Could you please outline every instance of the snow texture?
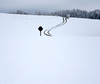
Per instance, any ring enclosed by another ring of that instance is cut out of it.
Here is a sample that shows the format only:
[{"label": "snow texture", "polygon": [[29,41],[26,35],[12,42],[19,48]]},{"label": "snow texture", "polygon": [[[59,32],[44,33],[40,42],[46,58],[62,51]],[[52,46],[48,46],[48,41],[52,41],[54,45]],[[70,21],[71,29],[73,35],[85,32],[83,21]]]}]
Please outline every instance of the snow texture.
[{"label": "snow texture", "polygon": [[[62,18],[57,16],[41,16],[23,15],[3,14],[1,12],[0,17],[0,84],[99,84],[100,82],[100,20],[83,19],[75,18],[69,18],[66,24],[60,27],[55,29],[50,32],[53,36],[51,37],[44,35],[43,32],[44,30],[56,25],[62,22]],[[38,35],[41,33],[38,30],[39,25],[43,27],[42,36]]]}]

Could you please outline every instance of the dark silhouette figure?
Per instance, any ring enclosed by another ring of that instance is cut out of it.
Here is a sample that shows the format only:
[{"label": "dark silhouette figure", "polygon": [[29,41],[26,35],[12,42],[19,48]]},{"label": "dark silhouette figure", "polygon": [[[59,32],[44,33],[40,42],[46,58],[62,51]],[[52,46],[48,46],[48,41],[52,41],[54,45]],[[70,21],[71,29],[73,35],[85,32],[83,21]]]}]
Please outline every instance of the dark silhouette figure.
[{"label": "dark silhouette figure", "polygon": [[38,29],[40,31],[40,35],[41,37],[41,32],[43,29],[41,25]]}]

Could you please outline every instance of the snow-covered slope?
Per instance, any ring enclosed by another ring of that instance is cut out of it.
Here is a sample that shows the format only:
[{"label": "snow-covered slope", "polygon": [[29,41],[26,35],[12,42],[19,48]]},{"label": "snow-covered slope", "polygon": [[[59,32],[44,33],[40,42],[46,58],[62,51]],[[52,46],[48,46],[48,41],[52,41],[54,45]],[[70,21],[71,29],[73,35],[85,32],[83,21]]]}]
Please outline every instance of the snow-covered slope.
[{"label": "snow-covered slope", "polygon": [[[99,84],[100,80],[100,21],[98,20],[82,19],[72,18],[68,19],[67,23],[61,27],[55,29],[50,32],[53,36],[51,37],[45,36],[43,33],[44,30],[51,27],[56,25],[62,22],[62,18],[57,16],[39,16],[23,15],[4,14],[0,14],[0,84]],[[38,27],[41,26],[45,29],[42,31],[42,35],[40,38],[39,34]]]}]

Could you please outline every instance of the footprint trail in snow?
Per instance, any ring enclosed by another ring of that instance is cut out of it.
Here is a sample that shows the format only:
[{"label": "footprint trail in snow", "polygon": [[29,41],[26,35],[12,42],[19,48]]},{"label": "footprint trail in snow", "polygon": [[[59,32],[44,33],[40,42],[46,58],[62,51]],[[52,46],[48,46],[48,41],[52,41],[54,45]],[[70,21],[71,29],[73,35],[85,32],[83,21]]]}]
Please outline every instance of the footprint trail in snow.
[{"label": "footprint trail in snow", "polygon": [[45,30],[44,33],[46,36],[52,36],[50,33],[50,31],[57,28],[62,26],[67,23],[67,17],[63,17],[62,19],[64,20],[59,24],[57,24],[57,25],[52,27]]}]

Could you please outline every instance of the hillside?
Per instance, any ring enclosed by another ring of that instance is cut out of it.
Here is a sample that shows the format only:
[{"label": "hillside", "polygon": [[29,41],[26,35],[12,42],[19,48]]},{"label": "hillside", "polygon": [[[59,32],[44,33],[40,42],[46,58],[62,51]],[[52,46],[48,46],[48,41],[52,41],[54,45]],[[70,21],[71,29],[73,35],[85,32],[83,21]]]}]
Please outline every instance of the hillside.
[{"label": "hillside", "polygon": [[[0,84],[98,84],[100,81],[100,21],[98,20],[83,19],[75,18],[70,18],[66,21],[68,22],[62,26],[56,28],[49,32],[52,34],[52,37],[46,36],[43,32],[45,30],[62,22],[62,17],[54,16],[40,16],[24,15],[2,14],[1,12],[0,17],[0,68]],[[39,26],[43,26],[42,36],[40,36],[38,29]]]}]

